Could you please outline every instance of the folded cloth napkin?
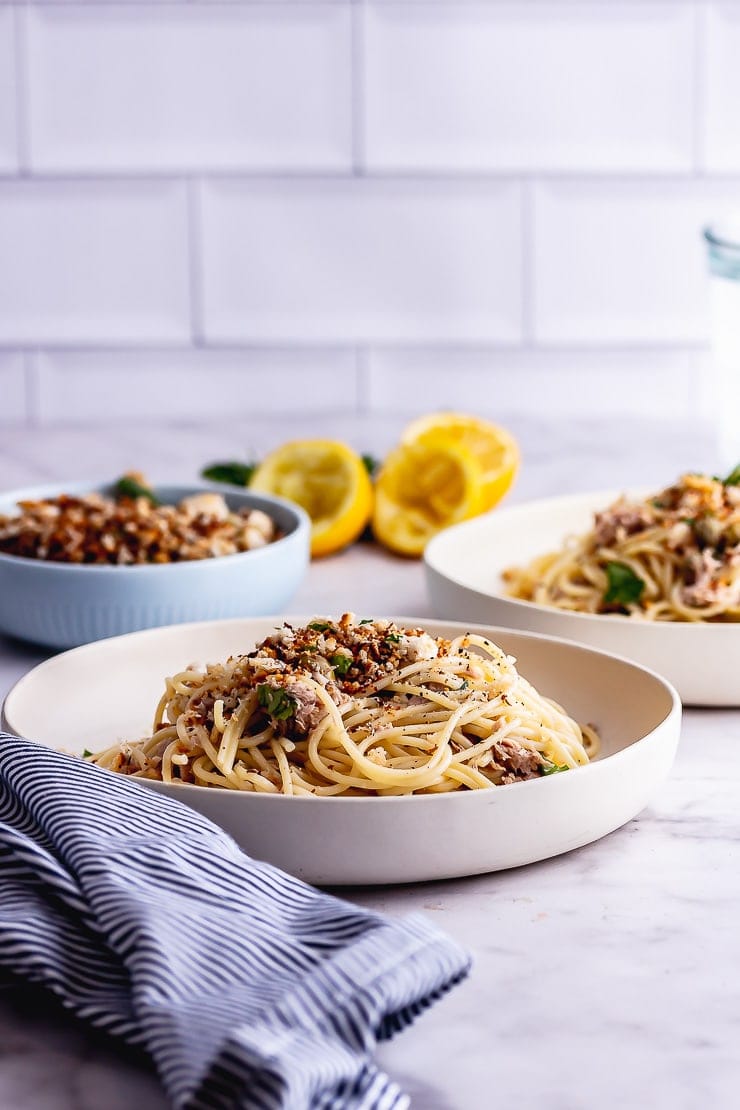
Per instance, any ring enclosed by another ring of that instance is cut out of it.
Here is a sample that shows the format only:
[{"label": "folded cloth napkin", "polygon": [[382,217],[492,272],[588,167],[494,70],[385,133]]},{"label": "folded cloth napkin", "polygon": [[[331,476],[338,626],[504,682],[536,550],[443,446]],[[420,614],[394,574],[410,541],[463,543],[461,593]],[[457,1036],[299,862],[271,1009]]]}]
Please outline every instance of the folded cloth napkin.
[{"label": "folded cloth napkin", "polygon": [[0,964],[50,989],[77,1015],[149,1051],[173,1105],[193,1110],[242,1107],[395,1110],[409,1103],[402,1090],[373,1063],[375,1043],[394,1034],[468,972],[468,956],[422,917],[391,920],[318,891],[271,866],[248,858],[222,830],[184,805],[130,780],[20,738],[0,734]]}]

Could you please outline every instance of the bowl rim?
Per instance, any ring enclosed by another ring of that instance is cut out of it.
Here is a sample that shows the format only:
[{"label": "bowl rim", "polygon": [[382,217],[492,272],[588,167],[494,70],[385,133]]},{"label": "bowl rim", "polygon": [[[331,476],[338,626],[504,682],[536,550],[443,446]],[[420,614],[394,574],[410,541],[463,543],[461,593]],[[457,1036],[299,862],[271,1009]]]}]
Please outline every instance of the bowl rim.
[{"label": "bowl rim", "polygon": [[[254,501],[254,507],[269,512],[270,507],[278,507],[292,517],[290,528],[283,536],[261,547],[231,554],[166,563],[112,564],[78,563],[40,559],[0,552],[0,565],[35,567],[40,574],[58,571],[66,574],[117,573],[125,570],[128,576],[156,572],[182,573],[187,567],[192,574],[194,568],[215,566],[249,557],[253,560],[270,558],[277,549],[283,550],[299,537],[310,536],[311,522],[305,510],[298,504],[276,495],[228,486],[224,483],[163,481],[153,483],[152,490],[156,493],[176,488],[189,490],[193,493],[214,492]],[[0,492],[0,514],[4,502],[41,499],[66,494],[105,493],[114,485],[114,481],[92,483],[88,481],[77,480],[72,482],[43,484]]]},{"label": "bowl rim", "polygon": [[[435,617],[389,616],[381,615],[378,619],[387,619],[412,627],[423,627],[430,622],[465,631],[475,630],[488,633],[494,644],[499,633],[549,645],[556,649],[566,649],[624,665],[650,679],[668,699],[668,708],[663,717],[644,734],[618,751],[572,770],[580,772],[602,773],[597,769],[632,757],[635,750],[650,742],[653,737],[677,720],[680,728],[683,707],[679,694],[671,682],[654,670],[623,655],[550,634],[509,628],[502,625],[484,624]],[[352,806],[372,804],[388,806],[405,805],[434,799],[436,804],[465,797],[483,799],[495,798],[500,787],[477,790],[463,790],[432,794],[415,794],[373,797],[307,797],[203,787],[195,784],[174,783],[124,776],[127,780],[145,788],[164,789],[167,794],[174,797],[181,791],[209,791],[213,795],[253,799],[271,799],[271,803],[312,805],[321,804]],[[259,617],[242,617],[190,622],[136,631],[109,638],[107,642],[122,640],[134,636],[152,636],[166,630],[238,625],[245,622],[294,623],[310,620],[311,616],[288,614]],[[5,713],[6,703],[13,693],[31,674],[60,658],[57,654],[32,668],[17,681],[0,704],[0,728],[10,728]],[[505,784],[505,788],[532,788],[545,782],[544,777]],[[61,654],[85,651],[107,641],[99,641],[72,648]],[[574,781],[567,776],[554,775],[546,777],[549,784],[559,780],[561,784]]]},{"label": "bowl rim", "polygon": [[544,605],[540,603],[510,596],[502,592],[484,589],[464,581],[457,575],[450,574],[436,563],[437,551],[458,534],[485,528],[492,521],[494,527],[504,526],[506,519],[504,515],[523,510],[582,505],[586,507],[591,499],[600,499],[604,505],[622,495],[641,495],[646,491],[626,489],[618,492],[610,491],[584,492],[529,500],[506,506],[461,522],[443,530],[431,539],[424,551],[423,560],[426,574],[432,573],[476,595],[525,613],[535,613],[543,616],[605,627],[611,625],[625,629],[640,629],[637,635],[647,634],[644,630],[660,635],[676,634],[676,629],[681,629],[680,635],[707,635],[707,630],[713,630],[713,635],[736,635],[740,629],[740,622],[680,621],[652,621],[633,618],[618,613],[608,614],[587,613]]}]

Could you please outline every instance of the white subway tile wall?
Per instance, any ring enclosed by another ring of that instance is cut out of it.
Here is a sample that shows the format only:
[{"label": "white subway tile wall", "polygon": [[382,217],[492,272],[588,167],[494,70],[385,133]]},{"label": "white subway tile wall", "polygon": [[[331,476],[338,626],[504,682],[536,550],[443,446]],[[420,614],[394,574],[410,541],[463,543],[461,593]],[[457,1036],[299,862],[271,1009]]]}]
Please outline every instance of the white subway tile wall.
[{"label": "white subway tile wall", "polygon": [[521,219],[519,190],[511,183],[323,180],[261,183],[217,182],[202,185],[201,232],[203,247],[203,332],[207,341],[295,342],[442,341],[514,343],[521,339]]},{"label": "white subway tile wall", "polygon": [[160,421],[227,420],[279,414],[289,405],[309,413],[357,409],[358,401],[358,370],[353,353],[319,348],[305,352],[254,349],[248,351],[191,349],[80,351],[38,352],[31,356],[31,376],[38,395],[38,418],[43,423],[88,421],[113,423],[146,417]]},{"label": "white subway tile wall", "polygon": [[23,179],[0,182],[0,341],[23,344],[41,342],[116,342],[124,344],[157,341],[187,341],[190,335],[186,188],[183,183],[154,181],[42,181]]},{"label": "white subway tile wall", "polygon": [[740,206],[737,186],[704,180],[661,182],[543,182],[534,188],[534,311],[536,340],[554,344],[649,343],[700,344],[706,334],[707,300],[705,253],[701,232],[706,223]]},{"label": "white subway tile wall", "polygon": [[367,90],[365,127],[367,168],[374,170],[609,171],[690,170],[692,153],[692,86],[693,16],[690,6],[670,3],[598,4],[591,2],[469,3],[464,0],[457,4],[369,4],[365,24]]},{"label": "white subway tile wall", "polygon": [[29,83],[30,164],[34,171],[158,171],[323,169],[349,171],[351,164],[350,10],[347,6],[299,4],[231,6],[204,4],[146,9],[136,6],[37,7],[26,12]]},{"label": "white subway tile wall", "polygon": [[139,419],[146,422],[305,413],[307,435],[316,412],[417,412],[437,406],[471,408],[500,417],[590,415],[711,416],[704,224],[740,205],[740,0],[184,0],[164,3],[0,1],[0,422],[45,424]]}]

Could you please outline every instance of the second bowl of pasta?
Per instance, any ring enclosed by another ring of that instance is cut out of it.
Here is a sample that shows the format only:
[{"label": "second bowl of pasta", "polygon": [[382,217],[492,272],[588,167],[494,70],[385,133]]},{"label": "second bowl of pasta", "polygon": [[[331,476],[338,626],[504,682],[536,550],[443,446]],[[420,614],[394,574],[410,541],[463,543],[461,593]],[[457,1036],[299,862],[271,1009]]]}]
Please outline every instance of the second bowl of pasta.
[{"label": "second bowl of pasta", "polygon": [[624,655],[667,676],[686,703],[700,705],[739,705],[740,697],[735,661],[740,649],[740,487],[735,481],[688,473],[669,486],[652,491],[617,491],[576,495],[526,503],[472,520],[440,534],[425,551],[426,584],[437,615],[487,619],[515,628],[556,635]]}]

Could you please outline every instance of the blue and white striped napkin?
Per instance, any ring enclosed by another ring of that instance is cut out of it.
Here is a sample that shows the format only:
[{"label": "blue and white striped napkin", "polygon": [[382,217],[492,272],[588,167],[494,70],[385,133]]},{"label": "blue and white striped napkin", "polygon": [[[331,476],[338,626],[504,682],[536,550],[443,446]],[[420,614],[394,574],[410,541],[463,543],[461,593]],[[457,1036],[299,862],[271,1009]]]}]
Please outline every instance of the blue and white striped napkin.
[{"label": "blue and white striped napkin", "polygon": [[420,916],[396,921],[336,899],[242,853],[228,835],[191,809],[129,780],[25,740],[0,734],[0,964],[53,991],[78,1016],[149,1051],[173,1105],[191,1110],[246,1108],[398,1110],[409,1102],[397,1085],[374,1065],[375,1043],[396,1033],[469,971],[468,956]]}]

